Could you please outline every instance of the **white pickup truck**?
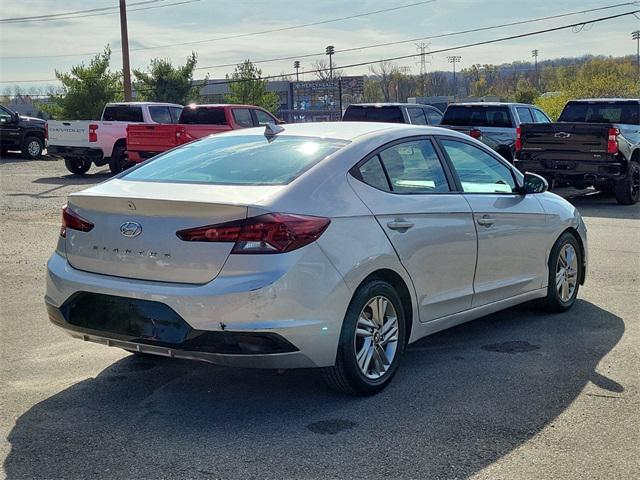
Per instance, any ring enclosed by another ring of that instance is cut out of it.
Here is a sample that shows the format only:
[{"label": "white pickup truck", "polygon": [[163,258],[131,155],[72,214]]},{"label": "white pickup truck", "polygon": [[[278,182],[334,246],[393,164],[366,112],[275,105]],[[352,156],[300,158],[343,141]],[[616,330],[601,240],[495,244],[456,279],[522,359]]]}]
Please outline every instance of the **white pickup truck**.
[{"label": "white pickup truck", "polygon": [[177,123],[182,109],[181,105],[166,103],[142,102],[129,102],[125,103],[110,103],[105,106],[100,121],[47,121],[47,150],[49,154],[64,157],[67,169],[74,174],[83,174],[87,172],[93,162],[97,167],[109,164],[110,170],[114,173],[118,173],[127,167],[126,145],[127,125],[145,123],[158,124]]}]

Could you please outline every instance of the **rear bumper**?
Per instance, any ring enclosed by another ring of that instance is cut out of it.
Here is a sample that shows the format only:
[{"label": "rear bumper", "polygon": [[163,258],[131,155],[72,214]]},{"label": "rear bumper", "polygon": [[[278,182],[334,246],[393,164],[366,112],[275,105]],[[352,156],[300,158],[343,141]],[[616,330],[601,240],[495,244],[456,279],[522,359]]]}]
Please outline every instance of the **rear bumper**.
[{"label": "rear bumper", "polygon": [[104,157],[103,150],[98,148],[82,147],[58,146],[54,145],[48,145],[47,150],[48,154],[65,158],[74,158],[89,159],[94,162],[102,160]]},{"label": "rear bumper", "polygon": [[590,161],[570,160],[548,159],[524,159],[514,158],[514,165],[522,172],[530,172],[539,174],[551,179],[572,181],[596,181],[617,180],[623,178],[626,172],[626,166],[622,163],[618,161]]},{"label": "rear bumper", "polygon": [[[219,277],[204,285],[174,284],[122,278],[85,272],[72,268],[63,256],[55,253],[48,262],[46,303],[50,320],[76,338],[126,349],[179,358],[195,359],[223,365],[262,368],[302,368],[330,366],[334,364],[341,327],[351,294],[338,272],[333,268],[317,245],[312,244],[299,252],[292,268],[273,277],[266,273],[245,273],[253,260],[247,258],[229,259]],[[233,266],[234,261],[247,263]]]}]

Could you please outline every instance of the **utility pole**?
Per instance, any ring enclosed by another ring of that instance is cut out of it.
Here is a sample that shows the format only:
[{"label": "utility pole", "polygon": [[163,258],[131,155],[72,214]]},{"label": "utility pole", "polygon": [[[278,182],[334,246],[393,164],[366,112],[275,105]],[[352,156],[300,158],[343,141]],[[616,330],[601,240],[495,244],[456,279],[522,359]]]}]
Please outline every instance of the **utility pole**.
[{"label": "utility pole", "polygon": [[632,32],[632,39],[636,40],[637,44],[637,73],[639,83],[640,81],[640,30],[635,30],[637,31]]},{"label": "utility pole", "polygon": [[300,61],[294,61],[294,63],[293,65],[296,71],[296,82],[299,82],[299,75]]},{"label": "utility pole", "polygon": [[120,0],[119,3],[120,11],[121,41],[123,64],[123,76],[124,98],[126,102],[132,101],[132,92],[130,71],[129,52],[126,7],[126,0]]},{"label": "utility pole", "polygon": [[456,73],[456,63],[459,63],[461,60],[461,56],[457,55],[453,56],[448,56],[447,59],[448,62],[453,64],[453,74],[454,94],[454,98],[457,94],[457,90]]},{"label": "utility pole", "polygon": [[332,61],[332,57],[335,52],[335,47],[332,45],[328,45],[325,50],[327,56],[328,54],[329,58],[329,77],[332,81],[333,79],[333,72]]},{"label": "utility pole", "polygon": [[536,88],[539,88],[539,84],[538,65],[537,61],[538,57],[539,51],[538,49],[534,49],[533,51],[532,49],[532,57],[534,58],[535,70],[535,84]]},{"label": "utility pole", "polygon": [[426,75],[426,56],[429,49],[429,43],[420,42],[415,44],[415,45],[420,53],[420,68],[421,90],[421,95],[425,97],[426,85],[425,87]]}]

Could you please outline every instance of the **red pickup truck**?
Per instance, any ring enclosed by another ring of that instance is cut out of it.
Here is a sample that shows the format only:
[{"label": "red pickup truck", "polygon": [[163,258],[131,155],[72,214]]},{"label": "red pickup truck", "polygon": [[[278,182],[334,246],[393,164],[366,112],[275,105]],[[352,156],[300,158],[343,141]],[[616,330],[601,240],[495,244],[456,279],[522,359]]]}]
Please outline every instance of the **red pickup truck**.
[{"label": "red pickup truck", "polygon": [[207,105],[188,105],[182,110],[177,124],[151,124],[131,125],[127,126],[127,153],[129,162],[138,163],[165,151],[175,147],[209,135],[236,129],[260,126],[270,123],[281,123],[278,119],[264,109],[255,106],[230,104],[209,104]]}]

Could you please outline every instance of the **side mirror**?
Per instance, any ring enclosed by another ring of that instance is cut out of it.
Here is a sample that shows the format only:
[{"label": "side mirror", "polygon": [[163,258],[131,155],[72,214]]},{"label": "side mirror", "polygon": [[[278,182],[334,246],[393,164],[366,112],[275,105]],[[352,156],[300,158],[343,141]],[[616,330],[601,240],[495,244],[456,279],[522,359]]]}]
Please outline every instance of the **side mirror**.
[{"label": "side mirror", "polygon": [[548,183],[545,178],[539,175],[529,172],[524,173],[524,183],[523,190],[524,194],[534,194],[543,193],[548,190]]},{"label": "side mirror", "polygon": [[15,123],[19,123],[20,119],[20,115],[16,112],[15,111],[12,118],[12,122]]}]

